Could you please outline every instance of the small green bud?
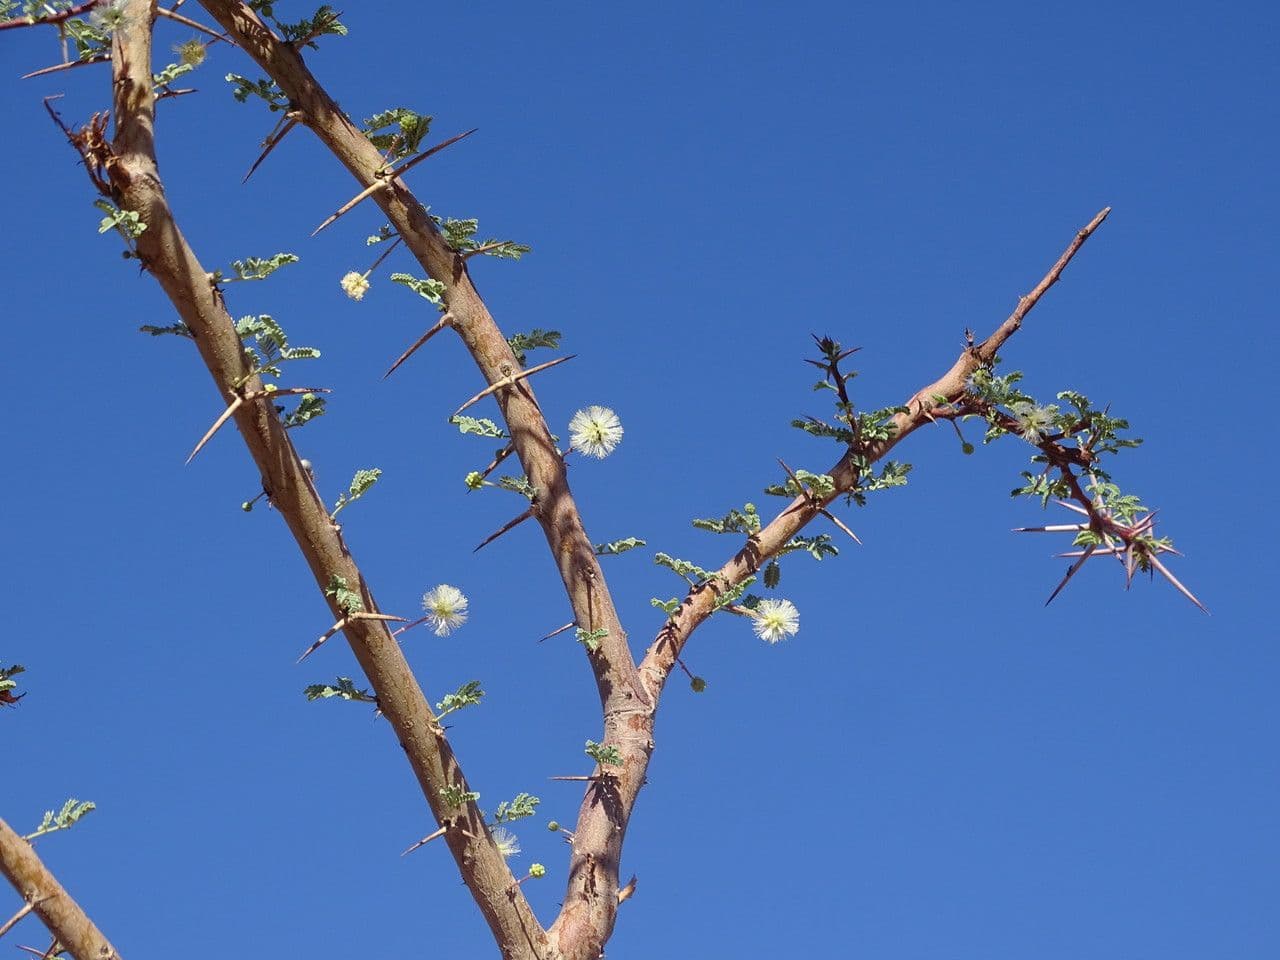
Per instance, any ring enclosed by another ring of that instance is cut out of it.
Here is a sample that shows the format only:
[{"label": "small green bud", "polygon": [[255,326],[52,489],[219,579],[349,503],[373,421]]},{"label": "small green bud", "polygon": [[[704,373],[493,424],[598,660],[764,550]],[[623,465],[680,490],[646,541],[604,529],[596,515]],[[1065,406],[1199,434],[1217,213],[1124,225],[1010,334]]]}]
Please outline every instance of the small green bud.
[{"label": "small green bud", "polygon": [[245,513],[253,511],[253,505],[250,501],[246,501],[241,503],[241,508]]},{"label": "small green bud", "polygon": [[483,487],[484,483],[483,475],[477,471],[472,471],[466,475],[464,482],[469,490],[477,490]]},{"label": "small green bud", "polygon": [[963,454],[968,455],[973,454],[975,449],[973,444],[966,441],[962,445],[962,450]]},{"label": "small green bud", "polygon": [[546,872],[546,868],[541,863],[532,863],[529,868],[529,876],[533,878],[541,878],[545,876]]},{"label": "small green bud", "polygon": [[552,832],[557,832],[561,829],[561,825],[557,821],[553,820],[548,823],[548,829]]},{"label": "small green bud", "polygon": [[700,677],[693,677],[690,684],[692,691],[696,693],[701,693],[705,691],[707,684],[704,678]]}]

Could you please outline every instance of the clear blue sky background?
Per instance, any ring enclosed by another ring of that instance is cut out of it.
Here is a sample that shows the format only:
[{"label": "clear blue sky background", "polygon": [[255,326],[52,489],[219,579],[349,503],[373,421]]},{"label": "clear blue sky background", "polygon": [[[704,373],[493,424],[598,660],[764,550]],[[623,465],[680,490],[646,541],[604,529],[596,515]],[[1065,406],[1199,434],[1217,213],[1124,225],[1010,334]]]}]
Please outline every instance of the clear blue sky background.
[{"label": "clear blue sky background", "polygon": [[[1116,463],[1119,480],[1146,498],[1187,556],[1175,568],[1214,611],[1206,618],[1161,581],[1124,592],[1120,569],[1098,563],[1047,610],[1042,603],[1064,568],[1051,541],[1008,532],[1045,516],[1008,496],[1029,451],[1012,439],[964,458],[949,427],[918,433],[898,452],[917,465],[910,484],[844,516],[866,542],[833,561],[787,560],[781,591],[803,612],[799,637],[771,648],[728,615],[697,633],[686,659],[710,684],[702,697],[673,682],[659,718],[657,751],[624,854],[640,890],[622,909],[610,957],[776,957],[808,952],[902,960],[1191,960],[1280,956],[1277,805],[1274,455],[1277,18],[1273,4],[837,4],[353,4],[349,35],[308,58],[354,117],[401,103],[435,115],[438,136],[481,128],[411,176],[424,203],[535,247],[525,263],[475,263],[476,280],[506,332],[555,327],[578,359],[538,379],[539,398],[556,428],[589,402],[615,407],[627,432],[610,461],[574,464],[571,476],[593,540],[643,536],[650,547],[605,563],[637,653],[661,624],[648,598],[676,594],[681,583],[649,561],[655,549],[718,566],[737,542],[692,530],[689,518],[722,514],[780,478],[775,458],[821,471],[836,451],[789,428],[790,418],[829,409],[811,389],[811,331],[862,346],[855,397],[868,407],[897,403],[952,363],[966,326],[988,333],[1102,205],[1116,210],[1005,352],[1039,395],[1074,387],[1131,419],[1148,444]],[[0,717],[6,767],[2,815],[21,829],[69,795],[94,799],[100,810],[39,849],[128,956],[492,956],[492,942],[442,846],[397,856],[433,826],[389,729],[358,704],[304,702],[303,686],[356,669],[337,640],[299,668],[292,661],[328,624],[327,613],[277,515],[238,510],[258,479],[235,433],[223,432],[189,468],[181,462],[220,406],[191,345],[135,332],[173,319],[156,286],[101,236],[88,184],[39,102],[58,91],[69,122],[109,104],[103,67],[17,82],[58,57],[48,29],[3,36],[5,320],[7,662],[25,662],[27,699]],[[474,557],[470,548],[522,507],[513,495],[464,493],[461,477],[487,460],[492,444],[458,436],[444,418],[483,384],[459,343],[442,337],[385,384],[380,372],[434,317],[382,270],[363,304],[345,299],[337,279],[373,260],[362,240],[382,222],[368,203],[315,240],[306,235],[356,188],[309,134],[296,131],[246,187],[238,183],[274,118],[232,100],[222,74],[258,72],[234,50],[215,46],[191,96],[160,105],[161,168],[182,225],[207,267],[290,249],[303,261],[268,282],[229,289],[234,313],[269,312],[324,355],[293,378],[334,387],[328,415],[295,436],[331,498],[358,467],[381,466],[383,482],[344,516],[346,536],[385,609],[413,616],[423,589],[449,581],[472,597],[472,622],[448,640],[417,631],[406,648],[431,699],[479,677],[487,702],[457,718],[451,735],[487,809],[523,790],[544,798],[514,868],[545,862],[550,877],[526,888],[547,923],[562,899],[566,849],[544,823],[573,820],[581,790],[546,777],[588,771],[581,743],[600,734],[595,695],[582,653],[568,636],[535,642],[569,616],[538,530],[527,525]],[[190,36],[164,24],[161,50]],[[40,942],[30,919],[12,939]]]}]

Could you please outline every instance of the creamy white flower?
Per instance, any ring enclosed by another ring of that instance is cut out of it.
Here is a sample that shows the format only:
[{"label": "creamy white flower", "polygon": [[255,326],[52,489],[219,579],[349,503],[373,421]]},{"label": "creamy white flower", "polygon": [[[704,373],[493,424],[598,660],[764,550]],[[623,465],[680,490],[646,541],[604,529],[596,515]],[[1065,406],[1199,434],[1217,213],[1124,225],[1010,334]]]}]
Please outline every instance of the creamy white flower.
[{"label": "creamy white flower", "polygon": [[441,584],[424,594],[422,603],[436,636],[446,636],[466,622],[468,601],[464,594],[455,587],[447,584]]},{"label": "creamy white flower", "polygon": [[1040,407],[1026,401],[1018,401],[1011,406],[1014,417],[1022,429],[1022,438],[1032,444],[1038,444],[1051,426],[1053,417],[1057,412],[1057,407],[1052,405]]},{"label": "creamy white flower", "polygon": [[106,34],[110,34],[124,25],[125,17],[125,0],[114,0],[109,3],[99,3],[90,14],[89,19],[91,24]]},{"label": "creamy white flower", "polygon": [[521,848],[517,837],[510,831],[503,827],[496,827],[491,832],[493,840],[498,850],[504,858],[512,856],[521,852]]},{"label": "creamy white flower", "polygon": [[753,629],[758,637],[770,643],[776,643],[799,632],[799,612],[791,601],[767,599],[760,602],[753,612],[754,620]]},{"label": "creamy white flower", "polygon": [[353,271],[343,276],[340,284],[347,296],[356,301],[360,301],[371,286],[366,275]]},{"label": "creamy white flower", "polygon": [[571,419],[569,426],[572,447],[586,455],[602,459],[608,456],[619,445],[624,432],[620,420],[613,410],[593,404],[586,409],[577,411]]}]

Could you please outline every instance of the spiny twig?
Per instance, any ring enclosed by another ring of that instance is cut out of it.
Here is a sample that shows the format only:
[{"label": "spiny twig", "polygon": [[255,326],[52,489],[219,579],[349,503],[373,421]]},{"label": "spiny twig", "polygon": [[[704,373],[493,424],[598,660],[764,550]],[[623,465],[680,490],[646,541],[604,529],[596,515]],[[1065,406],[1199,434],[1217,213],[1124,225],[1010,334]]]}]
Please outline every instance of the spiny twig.
[{"label": "spiny twig", "polygon": [[577,355],[570,355],[558,358],[508,376],[492,384],[469,399],[452,414],[454,418],[485,397],[501,389],[513,386],[518,382],[534,374],[574,359]]},{"label": "spiny twig", "polygon": [[243,405],[253,401],[280,396],[310,393],[328,393],[333,392],[327,388],[296,387],[294,388],[282,388],[269,391],[265,390],[237,396],[216,420],[196,445],[184,463],[189,464],[192,460],[215,434],[234,414]]},{"label": "spiny twig", "polygon": [[406,173],[418,164],[451,145],[475,133],[479,128],[473,129],[452,137],[396,168],[381,171],[375,174],[375,181],[346,203],[315,229],[311,235],[313,237],[344,215],[361,202],[380,190],[391,185],[394,180]]},{"label": "spiny twig", "polygon": [[264,161],[267,157],[283,139],[299,122],[298,117],[291,112],[284,115],[262,143],[263,150],[242,179],[242,185],[246,182]]},{"label": "spiny twig", "polygon": [[473,551],[473,553],[477,552],[481,549],[521,523],[533,516],[534,509],[531,505],[526,511],[507,523],[480,543]]},{"label": "spiny twig", "polygon": [[294,664],[300,663],[309,656],[335,634],[349,623],[358,620],[376,620],[381,621],[404,622],[406,618],[385,614],[359,611],[347,615],[339,620],[316,641],[301,654]]},{"label": "spiny twig", "polygon": [[429,341],[435,335],[453,322],[452,314],[447,313],[442,316],[438,322],[427,331],[404,352],[400,356],[384,374],[382,379],[386,379],[415,352]]}]

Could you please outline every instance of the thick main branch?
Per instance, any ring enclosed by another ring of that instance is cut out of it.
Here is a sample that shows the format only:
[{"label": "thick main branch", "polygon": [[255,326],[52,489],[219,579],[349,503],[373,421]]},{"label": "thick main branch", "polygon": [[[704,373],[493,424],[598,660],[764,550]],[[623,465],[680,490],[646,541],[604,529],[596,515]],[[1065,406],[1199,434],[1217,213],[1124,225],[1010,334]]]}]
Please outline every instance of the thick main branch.
[{"label": "thick main branch", "polygon": [[[103,164],[120,208],[138,213],[146,228],[137,238],[137,252],[145,268],[156,278],[190,331],[225,405],[242,392],[261,391],[220,293],[180,231],[169,206],[157,167],[154,136],[155,104],[150,69],[153,4],[150,0],[127,0],[122,27],[114,33],[113,52],[115,138],[110,146],[90,144],[90,161]],[[466,791],[467,783],[417,681],[384,621],[351,618],[343,631],[401,745],[438,823],[448,827],[445,840],[487,921],[511,957],[542,957],[545,936],[473,803],[454,807],[441,794],[446,787]],[[378,609],[368,586],[295,451],[272,403],[241,404],[233,418],[262,476],[264,487],[290,530],[322,590],[338,575],[361,594],[367,612]],[[336,620],[344,615],[331,596],[328,603]]]}]

